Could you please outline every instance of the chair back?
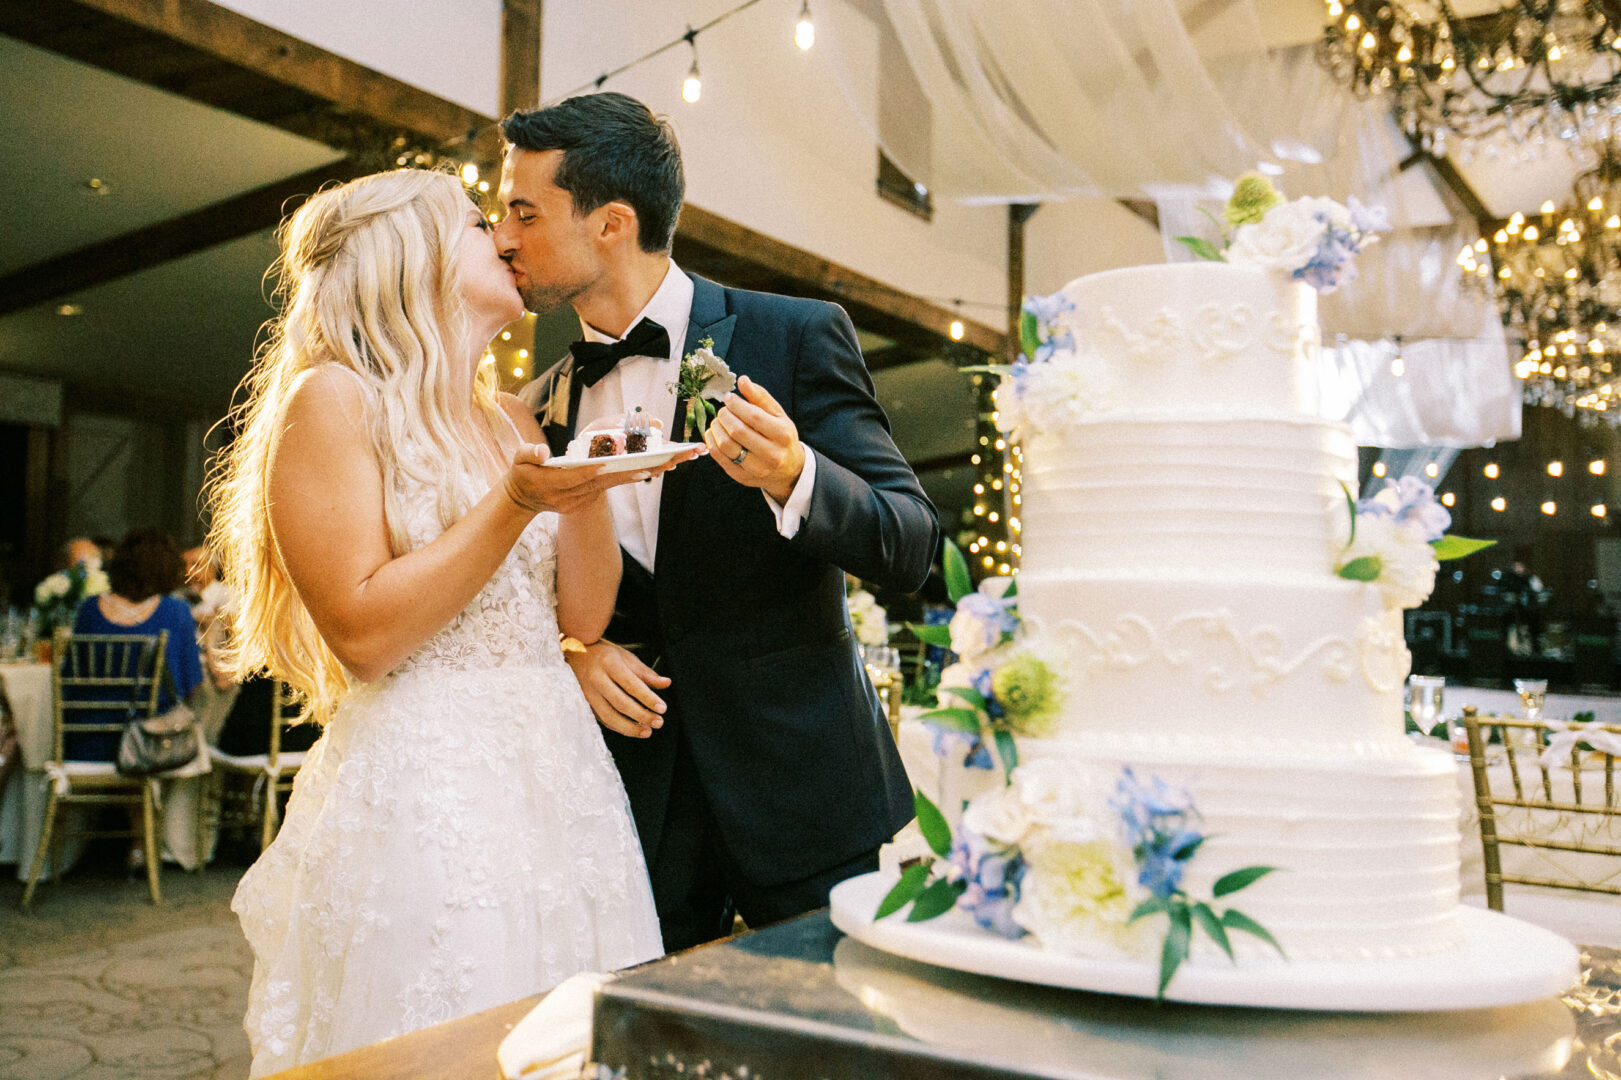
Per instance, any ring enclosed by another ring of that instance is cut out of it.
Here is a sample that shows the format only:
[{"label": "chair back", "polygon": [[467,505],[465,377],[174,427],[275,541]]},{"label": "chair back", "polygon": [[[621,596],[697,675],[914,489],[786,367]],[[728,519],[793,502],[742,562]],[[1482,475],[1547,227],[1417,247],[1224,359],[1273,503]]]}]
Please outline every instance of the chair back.
[{"label": "chair back", "polygon": [[[1482,840],[1488,906],[1503,911],[1502,887],[1506,882],[1621,896],[1621,804],[1616,785],[1616,760],[1621,747],[1621,724],[1565,724],[1558,721],[1479,716],[1473,706],[1463,709]],[[1541,875],[1504,872],[1500,849],[1505,844],[1547,853],[1564,852],[1609,858],[1566,860],[1543,854]]]},{"label": "chair back", "polygon": [[[53,761],[64,761],[65,725],[76,733],[122,733],[131,716],[156,716],[168,635],[166,630],[150,635],[106,635],[76,634],[64,629],[56,632],[53,643],[52,697],[53,717]],[[64,724],[68,712],[75,714],[71,725]]]},{"label": "chair back", "polygon": [[304,704],[288,684],[280,679],[274,679],[272,689],[272,710],[268,752],[268,764],[273,773],[278,767],[283,735],[286,729],[303,723]]}]

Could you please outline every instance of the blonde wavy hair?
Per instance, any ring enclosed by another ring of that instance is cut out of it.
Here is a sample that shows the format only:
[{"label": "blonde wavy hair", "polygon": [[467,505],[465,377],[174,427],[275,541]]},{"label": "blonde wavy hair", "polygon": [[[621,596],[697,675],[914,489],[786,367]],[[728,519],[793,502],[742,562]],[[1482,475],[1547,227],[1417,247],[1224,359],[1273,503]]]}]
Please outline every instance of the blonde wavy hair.
[{"label": "blonde wavy hair", "polygon": [[385,513],[394,554],[408,551],[398,481],[407,478],[437,492],[437,517],[446,528],[465,513],[477,495],[464,478],[492,476],[499,464],[481,449],[490,433],[505,453],[517,440],[500,416],[494,367],[480,364],[466,394],[469,322],[461,297],[458,251],[470,203],[458,180],[445,172],[397,169],[319,191],[279,227],[279,257],[270,269],[278,312],[243,384],[247,394],[228,419],[237,436],[211,469],[207,502],[213,519],[207,541],[237,599],[225,663],[240,677],[262,673],[284,680],[306,700],[310,719],[326,722],[348,678],[294,590],[271,529],[267,491],[269,456],[284,425],[285,409],[302,375],[322,365],[335,365],[353,373],[364,388],[365,422],[383,476]]}]

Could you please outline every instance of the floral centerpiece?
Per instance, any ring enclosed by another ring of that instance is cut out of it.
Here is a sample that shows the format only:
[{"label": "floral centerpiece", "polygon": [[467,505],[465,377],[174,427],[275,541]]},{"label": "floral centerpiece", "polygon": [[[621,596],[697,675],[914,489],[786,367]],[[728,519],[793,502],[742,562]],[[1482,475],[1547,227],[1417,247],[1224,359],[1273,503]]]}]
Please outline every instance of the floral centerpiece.
[{"label": "floral centerpiece", "polygon": [[1345,205],[1324,197],[1304,197],[1286,202],[1268,178],[1257,173],[1239,177],[1221,218],[1215,220],[1221,236],[1220,246],[1199,236],[1176,238],[1201,258],[1237,265],[1279,269],[1325,294],[1356,278],[1355,256],[1391,229],[1383,208],[1367,206],[1351,195]]},{"label": "floral centerpiece", "polygon": [[888,644],[889,634],[886,610],[878,604],[874,596],[858,584],[852,584],[847,591],[847,608],[856,642],[864,646],[882,646]]},{"label": "floral centerpiece", "polygon": [[1045,947],[1075,955],[1139,954],[1152,947],[1151,923],[1164,916],[1159,948],[1161,996],[1188,954],[1196,927],[1231,958],[1230,932],[1248,933],[1278,947],[1265,928],[1235,909],[1217,910],[1212,902],[1244,888],[1274,870],[1264,866],[1243,867],[1216,880],[1209,900],[1193,898],[1183,886],[1184,869],[1205,841],[1192,795],[1126,767],[1111,785],[1067,761],[1043,757],[1021,764],[1017,740],[1051,734],[1067,692],[1058,668],[1043,657],[1041,645],[1025,634],[1017,612],[1017,592],[1012,578],[988,578],[975,589],[961,551],[947,541],[944,574],[957,610],[948,627],[911,626],[924,641],[948,647],[960,658],[941,673],[941,707],[919,718],[934,729],[937,754],[966,745],[966,767],[993,769],[1000,760],[1004,782],[968,802],[955,829],[922,791],[913,794],[918,826],[932,854],[906,868],[876,912],[883,919],[908,908],[907,921],[924,921],[960,908],[983,928],[1014,940],[1030,934]]},{"label": "floral centerpiece", "polygon": [[71,626],[79,606],[85,599],[107,592],[110,587],[109,579],[99,565],[89,565],[80,561],[67,569],[50,574],[35,587],[34,606],[39,612],[44,627],[48,630]]}]

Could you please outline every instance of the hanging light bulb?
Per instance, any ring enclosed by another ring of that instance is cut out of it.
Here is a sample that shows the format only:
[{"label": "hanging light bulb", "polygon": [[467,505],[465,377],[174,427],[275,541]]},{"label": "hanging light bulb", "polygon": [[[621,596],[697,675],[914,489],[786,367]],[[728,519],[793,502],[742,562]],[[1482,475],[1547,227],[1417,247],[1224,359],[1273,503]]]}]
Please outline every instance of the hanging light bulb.
[{"label": "hanging light bulb", "polygon": [[696,32],[689,27],[685,38],[692,50],[692,63],[682,85],[681,95],[683,100],[690,105],[698,102],[701,96],[702,89],[696,47]]},{"label": "hanging light bulb", "polygon": [[467,186],[473,186],[479,184],[479,170],[477,164],[472,162],[468,162],[463,165],[460,171],[460,175],[463,183]]},{"label": "hanging light bulb", "polygon": [[815,29],[809,7],[808,0],[804,0],[794,30],[794,43],[801,51],[808,51],[814,46],[815,38]]},{"label": "hanging light bulb", "polygon": [[961,341],[965,333],[965,327],[962,321],[958,320],[953,320],[950,324],[948,329],[949,335],[953,341]]}]

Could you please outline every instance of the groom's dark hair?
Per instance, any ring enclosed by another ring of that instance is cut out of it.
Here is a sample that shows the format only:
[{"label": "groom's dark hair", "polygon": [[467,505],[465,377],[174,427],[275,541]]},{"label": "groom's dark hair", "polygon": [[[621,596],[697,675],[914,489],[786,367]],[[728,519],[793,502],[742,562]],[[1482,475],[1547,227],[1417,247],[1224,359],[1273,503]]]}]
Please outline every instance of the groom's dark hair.
[{"label": "groom's dark hair", "polygon": [[503,135],[512,146],[529,151],[564,151],[553,182],[571,195],[575,213],[583,215],[615,199],[626,202],[637,212],[639,245],[645,252],[666,252],[670,249],[684,194],[684,173],[677,139],[669,122],[654,115],[645,104],[622,93],[606,92],[573,97],[545,108],[515,111],[501,122]]}]

